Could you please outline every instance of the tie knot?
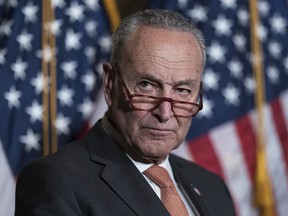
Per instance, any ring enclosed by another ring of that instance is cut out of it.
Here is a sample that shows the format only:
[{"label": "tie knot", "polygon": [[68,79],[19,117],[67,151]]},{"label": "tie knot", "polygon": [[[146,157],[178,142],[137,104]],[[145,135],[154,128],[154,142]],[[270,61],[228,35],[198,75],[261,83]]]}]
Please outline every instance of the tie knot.
[{"label": "tie knot", "polygon": [[164,168],[157,165],[154,165],[152,166],[143,172],[143,174],[151,180],[161,188],[164,188],[174,186],[174,184],[167,170]]}]

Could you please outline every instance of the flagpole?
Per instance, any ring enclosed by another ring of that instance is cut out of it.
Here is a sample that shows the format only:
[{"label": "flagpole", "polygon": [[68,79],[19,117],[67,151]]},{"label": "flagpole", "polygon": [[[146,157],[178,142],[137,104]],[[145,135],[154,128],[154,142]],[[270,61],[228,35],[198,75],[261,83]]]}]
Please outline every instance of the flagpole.
[{"label": "flagpole", "polygon": [[[56,126],[57,112],[57,80],[56,59],[56,52],[53,52],[56,48],[55,36],[51,30],[51,28],[49,28],[49,42],[50,48],[52,51],[51,59],[50,64],[50,76],[51,80],[50,103],[51,117],[50,115],[51,129],[51,153],[55,153],[58,149],[57,130]],[[54,8],[52,7],[51,0],[49,0],[49,8],[50,16],[49,23],[53,22],[55,18]]]},{"label": "flagpole", "polygon": [[252,66],[255,79],[256,83],[255,100],[257,120],[256,129],[256,140],[257,144],[256,161],[255,186],[255,203],[260,209],[260,214],[263,216],[275,216],[275,210],[273,197],[271,185],[268,173],[266,156],[265,153],[265,142],[264,138],[265,132],[264,109],[265,99],[265,90],[263,72],[263,64],[262,49],[261,42],[257,33],[257,30],[260,24],[257,4],[257,0],[249,0],[249,5],[251,20],[250,18],[251,32],[250,30],[252,53]]},{"label": "flagpole", "polygon": [[120,17],[118,8],[115,0],[104,0],[103,3],[109,18],[111,28],[110,28],[112,32],[114,32],[118,26],[120,22]]},{"label": "flagpole", "polygon": [[48,1],[42,1],[42,59],[41,63],[43,79],[43,84],[42,101],[43,121],[42,130],[43,138],[42,153],[44,156],[49,154],[50,149],[49,146],[49,132],[50,134],[49,127],[49,100],[48,79],[49,75],[48,74],[48,64],[45,60],[43,51],[44,49],[47,45],[47,32],[45,26],[46,23],[49,18],[49,15],[47,9],[48,5]]}]

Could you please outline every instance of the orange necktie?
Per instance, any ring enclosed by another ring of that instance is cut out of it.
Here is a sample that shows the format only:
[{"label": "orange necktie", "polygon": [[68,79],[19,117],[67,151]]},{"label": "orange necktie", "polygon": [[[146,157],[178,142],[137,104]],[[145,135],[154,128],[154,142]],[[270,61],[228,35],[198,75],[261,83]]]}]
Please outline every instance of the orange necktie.
[{"label": "orange necktie", "polygon": [[171,215],[172,216],[189,216],[189,214],[173,183],[172,179],[170,178],[169,174],[165,168],[155,165],[153,165],[148,169],[143,172],[143,174],[160,187],[161,191],[161,199],[164,205],[168,211]]}]

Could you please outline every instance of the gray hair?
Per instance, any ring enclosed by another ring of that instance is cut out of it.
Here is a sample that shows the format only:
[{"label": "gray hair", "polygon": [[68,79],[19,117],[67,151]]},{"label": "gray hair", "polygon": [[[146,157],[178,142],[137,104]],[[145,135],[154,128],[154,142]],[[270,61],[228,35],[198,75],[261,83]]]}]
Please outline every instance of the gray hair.
[{"label": "gray hair", "polygon": [[135,13],[128,17],[124,18],[115,32],[112,37],[112,47],[111,64],[117,64],[121,59],[121,52],[123,47],[128,41],[133,32],[135,32],[139,27],[144,26],[148,26],[165,29],[173,31],[185,32],[190,33],[195,37],[202,51],[203,61],[203,66],[205,65],[206,59],[205,43],[203,35],[201,31],[188,19],[184,17],[180,14],[174,11],[155,9],[148,9],[143,11]]}]

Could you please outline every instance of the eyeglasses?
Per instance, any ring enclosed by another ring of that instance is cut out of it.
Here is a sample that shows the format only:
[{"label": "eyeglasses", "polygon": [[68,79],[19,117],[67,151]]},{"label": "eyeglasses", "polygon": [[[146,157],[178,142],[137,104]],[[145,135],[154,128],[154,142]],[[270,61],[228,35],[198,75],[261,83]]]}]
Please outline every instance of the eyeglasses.
[{"label": "eyeglasses", "polygon": [[157,97],[148,95],[138,94],[131,94],[127,86],[121,76],[118,68],[116,64],[115,66],[114,64],[113,69],[116,73],[129,99],[129,103],[134,110],[151,111],[157,107],[163,102],[165,101],[170,102],[172,111],[173,111],[175,117],[192,117],[196,115],[202,108],[203,110],[202,88],[202,83],[200,83],[200,86],[198,94],[198,99],[199,103],[188,102],[184,101],[175,100],[171,98],[163,97]]}]

